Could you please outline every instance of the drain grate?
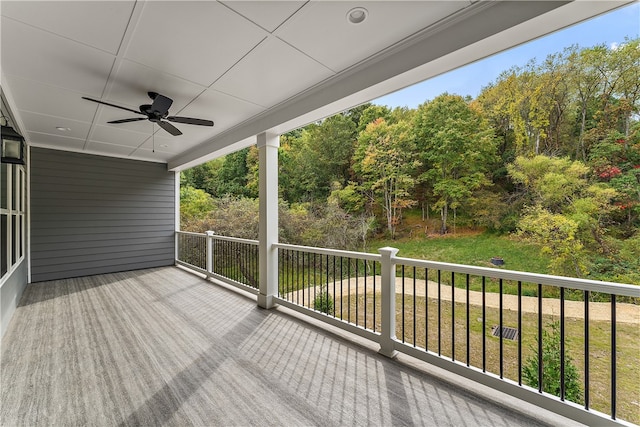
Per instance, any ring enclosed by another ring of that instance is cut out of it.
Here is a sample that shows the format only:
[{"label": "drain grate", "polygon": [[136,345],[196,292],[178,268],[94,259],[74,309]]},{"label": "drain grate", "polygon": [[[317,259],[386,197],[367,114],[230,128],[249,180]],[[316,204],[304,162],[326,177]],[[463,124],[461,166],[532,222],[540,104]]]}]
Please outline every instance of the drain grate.
[{"label": "drain grate", "polygon": [[[512,340],[517,340],[519,335],[519,329],[515,328],[503,326],[502,329],[502,338]],[[500,337],[500,329],[498,325],[494,325],[491,329],[491,332],[494,337]]]}]

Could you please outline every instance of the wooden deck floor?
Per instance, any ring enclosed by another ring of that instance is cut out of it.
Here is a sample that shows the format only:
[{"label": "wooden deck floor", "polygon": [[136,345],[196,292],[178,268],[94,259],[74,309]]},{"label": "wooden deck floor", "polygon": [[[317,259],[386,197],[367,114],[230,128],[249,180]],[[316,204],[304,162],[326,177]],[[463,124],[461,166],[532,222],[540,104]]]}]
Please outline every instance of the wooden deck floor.
[{"label": "wooden deck floor", "polygon": [[55,281],[29,285],[1,346],[0,425],[9,426],[174,425],[178,426],[275,425],[372,425],[503,426],[536,425],[536,422],[470,395],[434,378],[279,311],[259,309],[252,299],[215,285],[178,268],[170,267]]}]

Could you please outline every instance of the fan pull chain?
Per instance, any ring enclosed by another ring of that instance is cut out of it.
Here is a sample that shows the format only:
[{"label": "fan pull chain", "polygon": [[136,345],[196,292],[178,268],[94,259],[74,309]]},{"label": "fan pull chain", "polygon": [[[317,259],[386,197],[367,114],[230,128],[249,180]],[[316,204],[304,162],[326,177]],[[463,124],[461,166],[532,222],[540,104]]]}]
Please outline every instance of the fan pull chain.
[{"label": "fan pull chain", "polygon": [[152,121],[152,152],[155,153],[155,137],[154,124]]}]

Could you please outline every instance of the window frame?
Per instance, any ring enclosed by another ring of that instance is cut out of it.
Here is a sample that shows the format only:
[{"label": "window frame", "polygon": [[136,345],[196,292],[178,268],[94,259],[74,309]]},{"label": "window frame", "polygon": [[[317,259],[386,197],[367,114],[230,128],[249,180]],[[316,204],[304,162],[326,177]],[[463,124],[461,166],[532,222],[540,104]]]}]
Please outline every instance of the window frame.
[{"label": "window frame", "polygon": [[2,164],[4,171],[0,172],[0,181],[5,181],[6,194],[2,196],[6,198],[6,207],[0,206],[0,215],[6,219],[6,224],[3,230],[0,230],[6,238],[6,245],[2,254],[5,258],[7,270],[4,272],[0,271],[0,284],[3,284],[7,279],[25,259],[26,251],[26,170],[24,165],[4,163]]}]

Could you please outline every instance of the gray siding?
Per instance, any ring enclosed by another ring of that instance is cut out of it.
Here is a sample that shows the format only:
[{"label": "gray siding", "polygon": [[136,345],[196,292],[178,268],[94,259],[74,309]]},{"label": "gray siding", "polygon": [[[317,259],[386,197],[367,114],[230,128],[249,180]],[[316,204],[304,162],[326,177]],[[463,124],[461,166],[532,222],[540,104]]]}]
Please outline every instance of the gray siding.
[{"label": "gray siding", "polygon": [[31,242],[32,282],[170,265],[174,264],[175,196],[174,173],[167,171],[165,164],[113,158],[45,149],[33,147],[31,151]]}]

